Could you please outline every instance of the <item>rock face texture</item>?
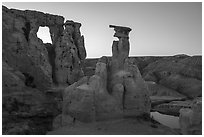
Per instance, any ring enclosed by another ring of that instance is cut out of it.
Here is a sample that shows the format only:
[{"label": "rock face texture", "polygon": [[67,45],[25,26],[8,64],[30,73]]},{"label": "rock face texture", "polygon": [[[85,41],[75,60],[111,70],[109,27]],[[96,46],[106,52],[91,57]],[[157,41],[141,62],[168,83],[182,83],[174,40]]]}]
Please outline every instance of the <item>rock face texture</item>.
[{"label": "rock face texture", "polygon": [[63,107],[61,119],[67,116],[71,116],[73,120],[77,120],[83,122],[91,122],[117,118],[130,117],[135,117],[143,115],[149,115],[150,111],[150,101],[146,84],[142,78],[137,66],[133,65],[128,59],[129,51],[129,38],[128,34],[131,30],[130,28],[117,26],[109,26],[114,28],[116,32],[114,36],[118,37],[120,41],[114,41],[112,47],[113,56],[112,56],[111,60],[104,56],[99,59],[96,65],[95,74],[90,77],[84,77],[78,81],[66,88],[63,95]]},{"label": "rock face texture", "polygon": [[[32,83],[32,87],[44,90],[50,87],[52,83],[51,70],[52,69],[49,63],[48,62],[48,54],[46,49],[44,45],[43,44],[42,40],[38,39],[36,34],[38,30],[40,23],[42,24],[44,23],[37,20],[41,20],[41,14],[39,13],[39,17],[38,14],[38,12],[34,12],[26,11],[25,12],[17,10],[10,10],[5,7],[3,7],[2,27],[2,31],[3,35],[2,40],[3,41],[2,48],[2,54],[3,60],[7,63],[12,67],[22,72],[25,76],[30,78],[31,79],[30,83]],[[38,16],[40,19],[37,19]],[[36,18],[34,16],[37,16]]]},{"label": "rock face texture", "polygon": [[156,83],[157,82],[150,81],[146,81],[146,83],[148,87],[149,91],[149,95],[152,96],[165,96],[178,97],[182,97],[182,98],[186,96],[184,95],[183,95],[174,90],[161,85]]},{"label": "rock face texture", "polygon": [[[84,43],[84,38],[80,31],[81,24],[70,20],[64,21],[64,17],[30,10],[23,11],[14,9],[9,9],[4,6],[2,8],[2,112],[2,134],[46,134],[47,130],[52,130],[52,122],[54,129],[64,126],[74,125],[78,124],[80,128],[92,124],[92,122],[104,122],[105,124],[100,125],[86,129],[81,134],[86,133],[93,130],[100,134],[109,133],[114,134],[119,129],[120,133],[138,134],[144,134],[145,131],[140,130],[148,128],[148,134],[152,134],[152,128],[159,127],[159,124],[152,125],[148,122],[140,126],[141,119],[134,121],[132,124],[141,128],[132,128],[130,133],[130,117],[145,116],[149,117],[150,109],[150,97],[155,103],[155,109],[175,114],[180,111],[180,121],[182,134],[201,134],[201,102],[196,100],[194,104],[189,107],[188,101],[183,101],[183,98],[193,99],[202,96],[202,56],[196,56],[178,55],[170,57],[129,57],[129,33],[131,29],[126,27],[110,25],[115,31],[114,36],[118,38],[118,41],[113,41],[112,48],[113,57],[103,57],[89,61],[85,60],[86,54]],[[49,28],[52,43],[45,43],[37,37],[38,28],[45,26]],[[161,134],[167,133],[168,129],[160,131],[160,127],[156,133]],[[117,123],[110,124],[108,120],[112,120]],[[111,127],[107,133],[106,130],[108,124]],[[89,65],[82,70],[83,64]],[[179,109],[186,106],[186,109]],[[124,127],[124,122],[128,124]],[[102,128],[102,132],[97,131]],[[53,120],[57,115],[57,119]],[[75,134],[79,133],[74,131]],[[83,70],[85,70],[85,76]],[[119,122],[119,128],[117,126]]]},{"label": "rock face texture", "polygon": [[[183,95],[193,99],[194,98],[202,95],[202,88],[201,90],[202,84],[202,56],[196,56],[178,55],[174,55],[176,56],[158,57],[153,57],[149,56],[145,57],[129,57],[129,59],[132,63],[137,65],[145,81],[151,81],[148,85],[149,85],[151,89],[156,90],[151,87],[156,87],[156,88],[160,87],[162,88],[158,90],[163,90],[163,87],[166,88],[165,91],[167,90],[171,91],[170,90],[174,93],[176,92]],[[96,59],[87,59],[86,61],[85,59],[84,73],[87,75],[92,75],[94,71],[93,65],[94,67],[95,65]],[[163,93],[158,92],[160,97]],[[156,84],[151,84],[151,82],[156,82],[154,83]],[[168,95],[172,95],[174,94],[170,94]]]},{"label": "rock face texture", "polygon": [[160,104],[153,107],[153,110],[158,112],[162,114],[177,116],[179,116],[179,113],[180,109],[185,108],[190,108],[191,106],[192,101],[191,100],[187,100],[183,101],[181,101],[185,99],[180,99],[178,98],[177,100],[173,98],[172,99],[172,100],[167,101],[168,97],[166,100],[166,104],[165,102],[161,103]]},{"label": "rock face texture", "polygon": [[184,108],[180,110],[179,122],[180,124],[181,129],[181,133],[187,135],[201,135],[202,133],[202,98],[196,98],[191,105],[191,108]]},{"label": "rock face texture", "polygon": [[[24,74],[33,79],[33,86],[43,90],[47,89],[52,86],[53,80],[57,84],[62,84],[66,83],[67,85],[71,84],[79,79],[83,75],[83,71],[81,69],[81,63],[85,59],[86,55],[84,44],[84,38],[85,37],[81,36],[80,29],[81,24],[72,21],[68,21],[64,24],[64,17],[55,15],[47,14],[40,12],[27,10],[23,11],[12,9],[8,9],[3,6],[3,19],[2,23],[3,28],[2,33],[3,31],[3,59],[12,67],[20,71]],[[48,50],[46,48],[41,39],[37,38],[37,32],[40,26],[47,26],[50,30],[50,35],[52,40],[52,44]],[[53,63],[49,63],[48,51],[52,51],[55,50],[54,63],[54,68]],[[63,25],[65,25],[65,29],[64,30]]]},{"label": "rock face texture", "polygon": [[68,85],[72,84],[80,78],[84,76],[83,72],[81,68],[81,61],[83,61],[84,60],[86,56],[86,52],[84,46],[84,38],[85,37],[81,36],[79,28],[80,28],[81,25],[82,24],[71,21],[66,21],[65,24],[65,28],[63,32],[61,37],[57,40],[55,50],[56,56],[55,60],[55,64],[56,72],[55,70],[56,79],[57,83],[62,84],[68,84]]},{"label": "rock face texture", "polygon": [[[41,119],[45,117],[49,119],[55,116],[60,112],[57,109],[57,103],[53,96],[48,95],[47,91],[51,89],[56,85],[64,84],[69,85],[78,80],[83,74],[81,67],[81,65],[86,56],[86,53],[84,45],[84,37],[81,36],[80,29],[81,24],[71,21],[64,22],[64,17],[40,12],[27,10],[23,11],[14,9],[9,9],[2,5],[2,57],[3,79],[2,83],[3,109],[3,134],[45,134],[47,129],[42,132],[35,132],[43,127],[38,126],[39,129],[33,131],[30,125],[37,122],[35,119]],[[39,27],[48,26],[52,40],[52,44],[50,43],[44,44],[42,40],[37,37],[37,34]],[[49,122],[43,119],[44,120],[38,120],[38,122],[44,121],[44,123]],[[19,126],[19,124],[25,126]],[[27,122],[28,120],[32,122]]]},{"label": "rock face texture", "polygon": [[[149,56],[139,57],[129,57],[129,61],[138,66],[144,80],[146,80],[146,84],[148,87],[149,94],[151,101],[151,111],[156,111],[160,113],[168,115],[179,116],[179,110],[182,108],[189,108],[190,106],[188,102],[192,102],[193,99],[197,97],[202,97],[202,56],[175,55],[176,56],[169,56],[161,57],[163,56],[153,57]],[[84,71],[85,75],[92,76],[95,70],[94,67],[98,59],[86,59],[85,62]]]},{"label": "rock face texture", "polygon": [[186,56],[177,56],[173,57],[168,57],[158,60],[155,62],[151,63],[146,67],[144,68],[143,73],[143,78],[148,81],[153,81],[166,87],[174,90],[190,98],[194,98],[202,95],[202,86],[201,82],[202,78],[202,60],[201,56],[194,56],[190,57]]},{"label": "rock face texture", "polygon": [[129,116],[136,115],[137,113],[140,114],[140,112],[149,112],[150,105],[147,87],[142,78],[138,68],[137,67],[137,66],[132,63],[131,60],[128,60],[129,50],[129,37],[128,35],[131,30],[132,29],[124,27],[109,25],[114,28],[115,32],[114,36],[120,39],[118,40],[120,41],[114,41],[112,47],[112,51],[113,55],[111,59],[110,70],[108,75],[110,76],[109,80],[110,84],[108,86],[109,91],[111,91],[113,95],[119,96],[123,98],[121,98],[123,107],[124,115]]},{"label": "rock face texture", "polygon": [[[6,63],[3,60],[2,69],[3,78],[2,83],[2,128],[3,134],[45,134],[46,130],[47,130],[52,128],[48,125],[52,123],[51,119],[56,115],[59,113],[57,109],[56,103],[52,97],[48,96],[38,89],[27,86],[25,85],[27,84],[31,85],[33,83],[26,83],[26,77],[19,71],[12,68]],[[37,122],[39,122],[38,125],[37,124],[36,126]],[[46,116],[46,121],[45,119]],[[47,128],[49,129],[44,129]]]}]

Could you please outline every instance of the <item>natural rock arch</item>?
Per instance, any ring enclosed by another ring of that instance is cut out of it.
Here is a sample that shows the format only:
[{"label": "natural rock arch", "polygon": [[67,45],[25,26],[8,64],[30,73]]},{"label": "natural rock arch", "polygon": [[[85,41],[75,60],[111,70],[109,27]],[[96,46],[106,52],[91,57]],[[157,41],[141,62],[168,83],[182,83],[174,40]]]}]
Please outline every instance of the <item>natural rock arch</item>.
[{"label": "natural rock arch", "polygon": [[43,42],[44,43],[48,43],[52,44],[51,36],[49,30],[49,28],[47,27],[39,27],[37,34],[37,37],[41,39]]},{"label": "natural rock arch", "polygon": [[[11,67],[20,71],[33,77],[33,82],[39,90],[40,89],[45,90],[51,88],[54,82],[56,84],[68,85],[78,80],[83,74],[83,72],[81,68],[81,64],[86,57],[86,53],[84,45],[84,38],[85,37],[81,36],[80,30],[81,24],[76,22],[70,21],[73,26],[74,31],[72,33],[70,37],[64,35],[67,30],[65,26],[68,24],[64,22],[64,17],[56,15],[49,14],[41,12],[28,10],[23,11],[14,9],[9,9],[4,6],[2,7],[3,17],[3,30],[2,30],[4,34],[3,39],[3,50],[5,51],[3,54],[3,60],[6,60]],[[44,46],[43,41],[37,37],[37,33],[40,27],[48,27],[50,34],[52,42],[52,46],[48,50],[48,46]],[[71,70],[68,70],[66,64],[71,64],[72,68]],[[65,40],[69,45],[63,44],[63,40]],[[72,44],[76,48],[70,49],[70,48]],[[11,45],[16,51],[11,50]],[[62,79],[58,79],[62,76],[66,76]],[[63,57],[61,56],[62,52],[67,54],[63,54]],[[55,55],[51,56],[54,51]],[[73,40],[73,44],[69,42]],[[71,54],[71,50],[74,55]]]}]

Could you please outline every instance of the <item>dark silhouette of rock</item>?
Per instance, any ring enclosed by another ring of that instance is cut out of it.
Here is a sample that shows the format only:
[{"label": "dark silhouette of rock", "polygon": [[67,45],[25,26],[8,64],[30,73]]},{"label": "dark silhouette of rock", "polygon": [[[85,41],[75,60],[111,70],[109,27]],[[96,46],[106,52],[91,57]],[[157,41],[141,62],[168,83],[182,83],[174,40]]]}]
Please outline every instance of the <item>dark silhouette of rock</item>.
[{"label": "dark silhouette of rock", "polygon": [[129,36],[128,36],[130,31],[133,30],[131,28],[127,27],[113,25],[109,25],[110,28],[114,28],[115,32],[114,37],[118,37],[119,38],[124,37],[129,38]]}]

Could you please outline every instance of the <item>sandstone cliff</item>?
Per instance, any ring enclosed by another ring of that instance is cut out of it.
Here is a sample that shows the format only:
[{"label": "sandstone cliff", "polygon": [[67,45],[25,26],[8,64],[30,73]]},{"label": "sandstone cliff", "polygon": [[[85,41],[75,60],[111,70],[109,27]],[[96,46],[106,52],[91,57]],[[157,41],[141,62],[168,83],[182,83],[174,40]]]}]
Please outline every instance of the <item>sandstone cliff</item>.
[{"label": "sandstone cliff", "polygon": [[[81,68],[81,64],[86,57],[86,53],[84,45],[84,37],[81,35],[80,30],[81,24],[71,21],[64,22],[64,17],[36,11],[27,10],[23,11],[14,9],[9,9],[2,5],[2,42],[3,80],[2,84],[3,106],[3,134],[44,134],[49,129],[44,129],[44,131],[38,131],[44,125],[38,126],[34,126],[34,131],[32,125],[42,120],[35,121],[35,118],[43,119],[43,117],[47,117],[47,128],[50,124],[50,117],[52,123],[52,117],[57,115],[61,110],[57,107],[58,103],[55,96],[49,95],[46,92],[57,85],[69,85],[73,83],[83,76],[83,72]],[[49,28],[52,42],[45,44],[41,39],[37,37],[38,28],[46,26]],[[18,125],[24,125],[22,127]]]}]

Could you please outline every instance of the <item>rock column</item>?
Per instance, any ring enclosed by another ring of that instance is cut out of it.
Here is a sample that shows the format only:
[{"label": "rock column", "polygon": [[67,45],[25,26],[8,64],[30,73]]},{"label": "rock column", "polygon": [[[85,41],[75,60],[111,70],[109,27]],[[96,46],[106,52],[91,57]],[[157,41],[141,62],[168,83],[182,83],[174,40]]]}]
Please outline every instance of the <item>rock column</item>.
[{"label": "rock column", "polygon": [[[88,77],[84,77],[77,82],[76,82],[65,89],[63,97],[63,106],[62,117],[67,117],[67,115],[71,116],[74,119],[78,120],[82,122],[90,122],[103,120],[114,119],[129,117],[135,117],[143,115],[149,115],[150,111],[150,101],[146,84],[142,78],[138,68],[128,59],[129,51],[129,37],[128,35],[131,29],[127,27],[109,25],[114,28],[116,32],[114,36],[119,38],[119,41],[114,41],[112,49],[113,49],[113,55],[110,61],[107,57],[101,57],[98,61],[96,65],[95,74],[89,78]],[[69,31],[73,31],[72,26]]]},{"label": "rock column", "polygon": [[129,41],[129,36],[128,36],[131,29],[127,27],[116,26],[114,25],[110,25],[109,28],[114,28],[115,32],[114,37],[118,37],[119,41],[114,41],[112,46],[112,50],[113,54],[110,66],[109,92],[118,97],[122,97],[119,99],[121,100],[124,113],[124,116],[135,116],[145,114],[149,114],[150,110],[150,101],[147,87],[143,79],[142,78],[138,68],[128,59],[130,46]]},{"label": "rock column", "polygon": [[[80,57],[82,56],[82,60],[83,58],[84,60],[86,55],[81,55],[82,53],[80,52],[85,52],[84,44],[79,43],[81,44],[75,45],[81,41],[83,42],[82,38],[84,37],[80,36],[79,29],[79,23],[76,23],[72,21],[66,21],[65,26],[65,28],[61,37],[62,38],[59,38],[56,44],[55,53],[56,53],[55,64],[56,69],[55,67],[56,80],[58,84],[65,85],[69,85],[75,82],[84,75],[82,70],[81,67],[81,61]],[[77,47],[83,47],[83,51],[79,48]]]}]

